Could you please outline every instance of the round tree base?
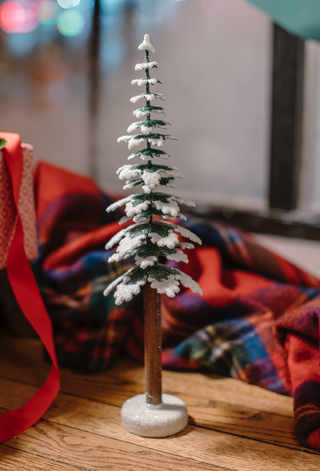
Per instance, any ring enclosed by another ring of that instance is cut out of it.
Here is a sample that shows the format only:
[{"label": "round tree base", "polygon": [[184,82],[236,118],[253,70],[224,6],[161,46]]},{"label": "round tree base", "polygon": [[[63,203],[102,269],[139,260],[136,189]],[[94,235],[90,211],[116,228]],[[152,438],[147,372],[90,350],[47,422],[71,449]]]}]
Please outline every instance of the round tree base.
[{"label": "round tree base", "polygon": [[163,437],[173,435],[179,432],[185,428],[188,422],[188,416],[186,404],[179,398],[175,396],[167,394],[162,394],[162,403],[158,405],[147,404],[145,394],[141,394],[133,397],[125,401],[121,409],[121,419],[123,427],[134,434],[147,437]]}]

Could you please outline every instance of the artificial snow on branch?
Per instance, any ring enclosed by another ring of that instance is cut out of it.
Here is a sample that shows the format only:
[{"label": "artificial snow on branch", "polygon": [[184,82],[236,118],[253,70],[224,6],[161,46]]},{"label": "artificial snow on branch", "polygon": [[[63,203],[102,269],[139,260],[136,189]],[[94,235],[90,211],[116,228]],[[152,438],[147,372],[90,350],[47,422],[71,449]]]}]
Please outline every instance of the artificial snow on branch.
[{"label": "artificial snow on branch", "polygon": [[137,84],[138,86],[142,86],[146,84],[147,83],[153,85],[154,85],[157,83],[161,84],[163,83],[159,80],[155,78],[153,78],[149,79],[144,77],[144,78],[136,79],[132,80],[131,83],[132,84]]},{"label": "artificial snow on branch", "polygon": [[133,115],[137,118],[141,118],[147,116],[152,112],[160,114],[166,114],[165,110],[162,107],[158,106],[149,106],[151,105],[137,109],[133,111]]},{"label": "artificial snow on branch", "polygon": [[142,190],[146,193],[151,193],[159,184],[163,186],[173,186],[169,184],[177,178],[182,178],[181,174],[176,167],[170,167],[163,165],[159,165],[152,163],[153,164],[125,165],[119,168],[117,172],[120,180],[126,180],[126,185],[122,188],[125,190],[143,183]]},{"label": "artificial snow on branch", "polygon": [[164,101],[166,100],[164,96],[162,94],[156,93],[149,93],[145,92],[147,93],[142,93],[139,95],[133,97],[129,100],[133,103],[135,103],[141,99],[145,98],[148,102],[149,102],[155,99],[156,98],[160,99]]},{"label": "artificial snow on branch", "polygon": [[155,49],[150,42],[149,35],[147,34],[144,35],[144,39],[143,41],[138,47],[139,50],[145,50],[149,51],[153,53],[155,52]]},{"label": "artificial snow on branch", "polygon": [[133,123],[127,128],[127,132],[131,132],[135,131],[140,128],[142,133],[147,134],[149,134],[157,127],[161,129],[167,129],[170,125],[171,124],[167,122],[162,120],[152,120],[148,121],[141,121]]},{"label": "artificial snow on branch", "polygon": [[152,62],[144,63],[139,63],[135,65],[135,69],[136,71],[141,70],[153,68],[157,68],[158,67],[158,63],[154,61],[150,61]]}]

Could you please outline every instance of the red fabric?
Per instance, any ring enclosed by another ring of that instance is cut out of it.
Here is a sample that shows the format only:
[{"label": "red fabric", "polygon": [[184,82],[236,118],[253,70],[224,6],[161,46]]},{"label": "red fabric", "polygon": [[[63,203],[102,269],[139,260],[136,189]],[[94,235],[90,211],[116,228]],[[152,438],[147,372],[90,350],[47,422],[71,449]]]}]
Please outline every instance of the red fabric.
[{"label": "red fabric", "polygon": [[[293,396],[297,437],[303,445],[320,449],[320,384],[319,351],[320,280],[307,273],[255,243],[253,236],[216,221],[190,219],[180,223],[201,238],[204,245],[188,253],[190,262],[180,268],[198,282],[205,294],[201,297],[183,289],[175,298],[162,297],[163,367],[194,369],[205,366],[223,375],[228,375],[273,391]],[[66,366],[97,372],[110,367],[123,349],[143,362],[143,330],[141,297],[137,296],[131,301],[119,307],[114,304],[113,293],[105,298],[102,293],[107,284],[128,269],[129,260],[118,264],[107,264],[109,254],[104,249],[105,242],[122,228],[114,219],[105,220],[101,214],[110,218],[114,213],[105,213],[107,203],[102,201],[98,191],[87,190],[76,183],[76,175],[71,180],[70,173],[61,169],[55,170],[55,180],[50,180],[51,168],[46,164],[36,185],[38,205],[47,202],[38,218],[42,256],[38,268],[42,273],[41,286],[55,326],[57,354],[60,362]]]},{"label": "red fabric", "polygon": [[100,196],[101,192],[100,191],[90,178],[84,176],[64,169],[64,178],[61,180],[61,170],[60,168],[45,162],[39,162],[36,168],[35,173],[36,191],[37,195],[41,195],[41,198],[37,198],[37,205],[36,209],[37,213],[37,217],[39,217],[53,200],[69,193],[76,193],[78,192]]},{"label": "red fabric", "polygon": [[[81,237],[70,241],[54,252],[51,253],[46,259],[43,264],[43,269],[54,269],[56,268],[63,269],[74,263],[82,256],[90,252],[100,245],[105,243],[119,231],[119,224],[118,221],[90,232]],[[127,222],[121,226],[121,229],[129,226],[132,222]]]},{"label": "red fabric", "polygon": [[3,150],[10,175],[15,203],[19,218],[10,248],[7,261],[7,271],[9,280],[17,301],[28,320],[40,337],[52,361],[52,367],[49,375],[44,385],[22,408],[0,415],[0,442],[10,439],[30,427],[42,417],[57,395],[60,388],[59,373],[53,338],[52,325],[41,297],[37,284],[30,267],[24,249],[22,223],[18,208],[23,166],[20,136],[12,133],[1,133],[1,136],[9,142]]}]

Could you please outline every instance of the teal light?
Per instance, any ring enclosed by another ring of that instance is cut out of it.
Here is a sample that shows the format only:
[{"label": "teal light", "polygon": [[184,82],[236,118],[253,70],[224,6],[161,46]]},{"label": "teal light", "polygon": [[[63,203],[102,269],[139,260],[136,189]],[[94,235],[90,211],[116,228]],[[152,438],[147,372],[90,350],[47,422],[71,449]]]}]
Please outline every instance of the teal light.
[{"label": "teal light", "polygon": [[74,37],[79,35],[83,30],[85,26],[85,21],[83,16],[81,12],[77,10],[69,9],[71,10],[66,10],[61,13],[58,18],[57,23],[57,27],[60,33],[65,36],[70,37]]}]

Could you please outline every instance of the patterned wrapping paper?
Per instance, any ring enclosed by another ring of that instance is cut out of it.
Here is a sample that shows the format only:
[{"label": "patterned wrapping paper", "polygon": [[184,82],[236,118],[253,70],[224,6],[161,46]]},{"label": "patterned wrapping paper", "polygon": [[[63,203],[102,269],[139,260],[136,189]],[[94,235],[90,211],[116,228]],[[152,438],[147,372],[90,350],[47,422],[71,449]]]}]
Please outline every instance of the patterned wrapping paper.
[{"label": "patterned wrapping paper", "polygon": [[[33,172],[32,168],[33,152],[33,146],[26,144],[22,144],[23,156],[23,168],[22,181],[19,199],[19,212],[21,215],[24,237],[24,247],[28,260],[35,259],[38,255],[36,233],[36,217],[34,196],[33,187]],[[14,202],[11,183],[7,165],[2,151],[0,151],[0,269],[5,268],[7,260],[9,248],[13,237],[18,217]]]},{"label": "patterned wrapping paper", "polygon": [[1,204],[0,208],[1,218],[0,232],[2,248],[1,252],[3,268],[0,273],[2,279],[7,279],[8,283],[1,285],[0,293],[2,297],[0,304],[1,315],[8,313],[6,298],[10,287],[12,297],[20,307],[21,313],[27,320],[41,340],[52,363],[50,372],[44,383],[28,401],[17,409],[0,413],[0,443],[9,440],[33,425],[42,417],[57,395],[60,387],[59,370],[54,345],[52,324],[45,307],[29,261],[37,255],[35,219],[35,209],[33,193],[32,154],[32,147],[26,145],[22,146],[19,134],[3,132],[0,137],[7,141],[1,155],[0,189],[1,195]]}]

